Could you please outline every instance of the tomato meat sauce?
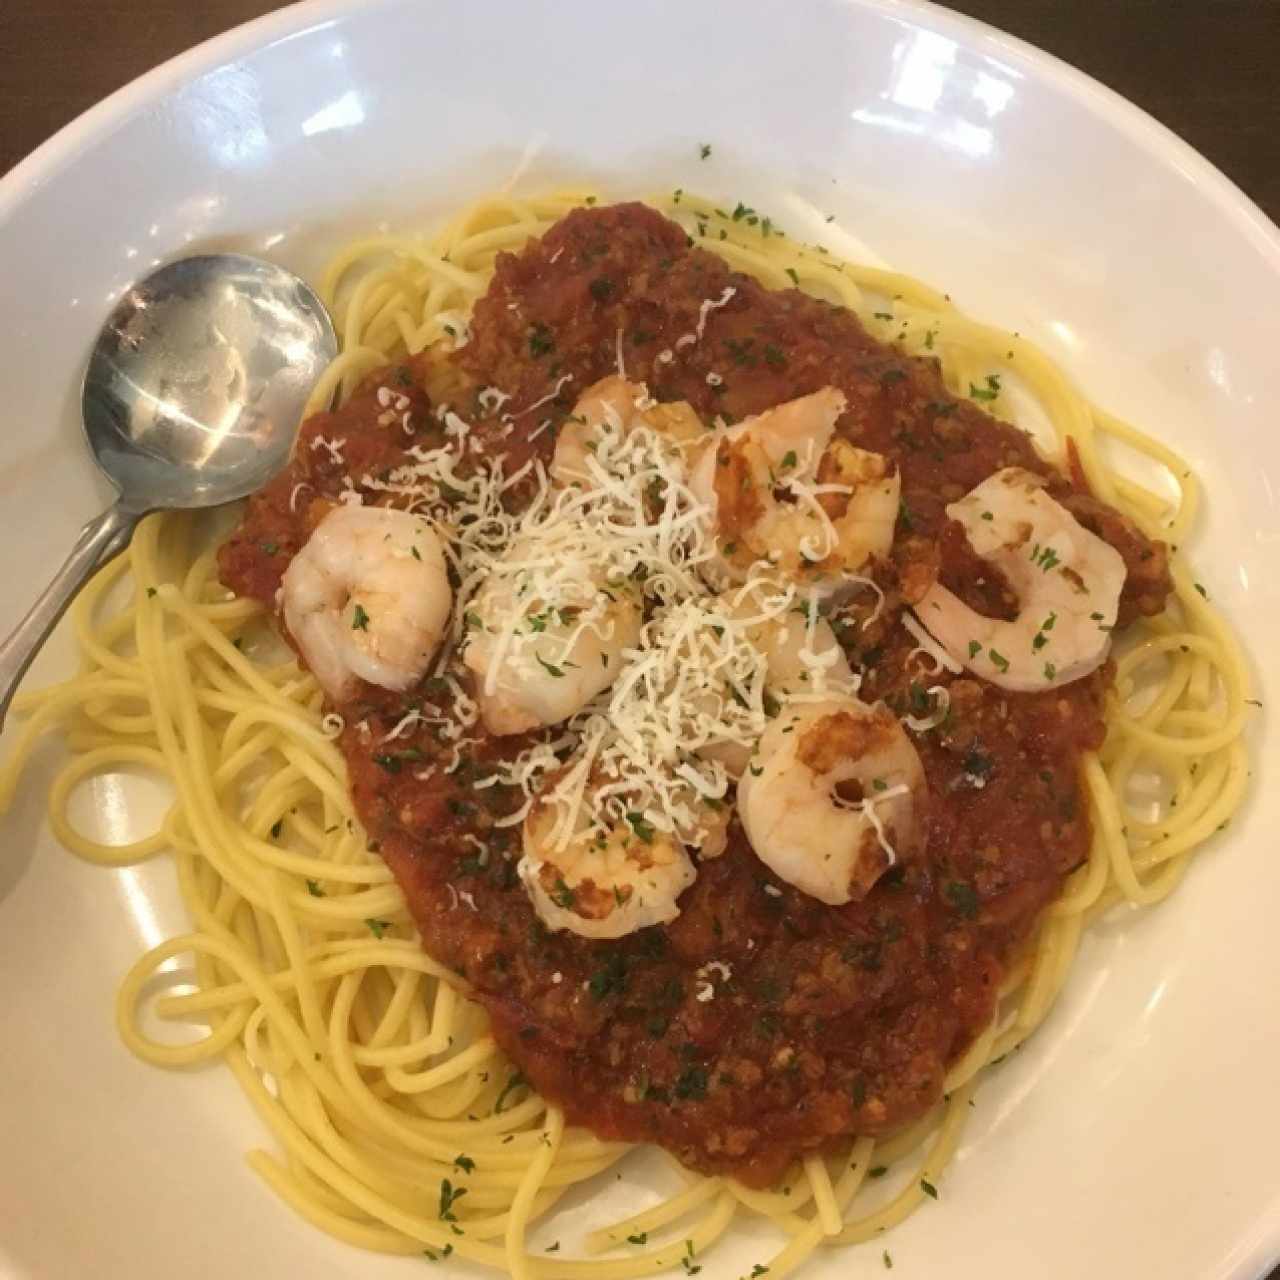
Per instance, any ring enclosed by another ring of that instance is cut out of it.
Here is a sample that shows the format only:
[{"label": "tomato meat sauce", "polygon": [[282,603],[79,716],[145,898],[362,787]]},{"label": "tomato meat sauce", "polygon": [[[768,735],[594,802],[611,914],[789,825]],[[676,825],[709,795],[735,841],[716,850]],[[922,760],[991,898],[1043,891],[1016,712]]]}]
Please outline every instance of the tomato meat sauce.
[{"label": "tomato meat sauce", "polygon": [[[516,788],[485,784],[496,761],[512,759],[531,739],[490,737],[478,723],[449,739],[430,720],[449,713],[466,681],[435,676],[405,695],[369,687],[338,711],[357,813],[403,889],[424,945],[488,1011],[497,1040],[527,1082],[599,1136],[659,1143],[692,1168],[767,1186],[803,1153],[825,1150],[854,1134],[883,1135],[918,1118],[939,1100],[947,1071],[992,1018],[1002,975],[1090,844],[1090,823],[1079,773],[1080,754],[1102,744],[1109,669],[1044,694],[1013,694],[966,675],[935,674],[900,621],[904,606],[936,575],[982,613],[1009,617],[1016,603],[943,509],[1000,468],[1017,465],[1047,477],[1049,491],[1122,555],[1128,568],[1119,621],[1160,611],[1170,588],[1165,550],[1085,489],[1041,459],[1027,435],[945,390],[936,359],[909,357],[869,336],[853,313],[794,290],[771,291],[695,245],[677,224],[638,203],[575,211],[519,253],[500,255],[490,288],[475,306],[470,342],[449,356],[430,352],[374,373],[343,407],[304,423],[291,466],[251,500],[219,559],[225,585],[274,609],[282,573],[321,517],[353,487],[367,503],[388,500],[374,484],[419,447],[445,443],[436,408],[446,403],[472,423],[476,459],[504,456],[508,474],[531,458],[549,462],[556,430],[583,389],[619,365],[660,401],[687,400],[704,419],[731,422],[831,384],[848,397],[837,433],[892,460],[902,475],[902,503],[892,556],[871,571],[885,598],[878,612],[857,603],[837,618],[837,634],[863,679],[863,697],[934,726],[912,734],[928,780],[923,850],[889,870],[863,900],[832,908],[802,894],[768,872],[734,822],[726,854],[702,864],[674,922],[607,942],[545,929],[516,874],[520,828],[494,825],[524,802]],[[388,396],[408,397],[409,413],[386,425]],[[427,717],[393,739],[386,735],[415,709]],[[929,687],[949,689],[945,716]],[[503,392],[506,422],[488,388]]]}]

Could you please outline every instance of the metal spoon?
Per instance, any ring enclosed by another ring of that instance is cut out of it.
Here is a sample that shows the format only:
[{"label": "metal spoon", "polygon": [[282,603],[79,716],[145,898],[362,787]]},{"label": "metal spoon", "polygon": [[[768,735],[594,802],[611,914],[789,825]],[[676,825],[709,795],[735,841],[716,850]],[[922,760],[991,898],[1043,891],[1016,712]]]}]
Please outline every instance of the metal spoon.
[{"label": "metal spoon", "polygon": [[116,504],[84,527],[70,554],[36,604],[0,646],[0,727],[19,681],[72,599],[93,572],[126,547],[140,518],[155,510],[210,507],[243,497],[262,486],[287,461],[307,396],[338,348],[333,325],[320,299],[303,281],[277,266],[239,254],[188,257],[160,268],[125,293],[103,327],[89,361],[81,397],[85,435],[95,461],[118,491]]}]

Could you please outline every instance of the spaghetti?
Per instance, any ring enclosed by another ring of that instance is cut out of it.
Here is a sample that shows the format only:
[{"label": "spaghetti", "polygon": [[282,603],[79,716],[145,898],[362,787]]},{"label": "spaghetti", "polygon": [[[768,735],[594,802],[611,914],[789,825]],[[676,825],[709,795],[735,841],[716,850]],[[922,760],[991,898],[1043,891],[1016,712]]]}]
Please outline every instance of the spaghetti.
[{"label": "spaghetti", "polygon": [[[1065,981],[1085,927],[1116,903],[1151,904],[1170,894],[1208,838],[1230,820],[1246,789],[1248,676],[1237,642],[1177,554],[1172,561],[1174,596],[1164,614],[1134,624],[1117,659],[1105,746],[1083,763],[1094,843],[1005,980],[999,1016],[951,1069],[944,1101],[918,1123],[887,1140],[857,1139],[837,1154],[808,1156],[769,1192],[681,1171],[684,1187],[643,1212],[584,1238],[582,1260],[530,1247],[529,1232],[567,1192],[607,1171],[629,1148],[571,1128],[500,1055],[481,1010],[418,945],[400,890],[355,818],[333,716],[325,717],[320,689],[277,643],[262,608],[221,588],[207,529],[197,517],[173,514],[144,521],[128,554],[100,571],[73,611],[82,664],[73,678],[14,702],[25,722],[0,773],[0,812],[9,802],[37,740],[58,730],[73,753],[49,792],[50,821],[60,842],[83,859],[110,867],[170,851],[192,929],[143,955],[122,982],[116,1015],[121,1037],[142,1060],[167,1067],[224,1059],[279,1144],[249,1155],[250,1166],[298,1213],[339,1239],[380,1252],[462,1257],[521,1276],[616,1280],[694,1264],[744,1213],[769,1218],[784,1243],[760,1264],[784,1276],[822,1245],[864,1243],[896,1225],[932,1195],[958,1145],[980,1071],[1020,1045],[1046,1017]],[[684,192],[652,202],[733,267],[776,289],[795,286],[853,310],[871,333],[913,355],[936,354],[953,393],[990,386],[990,411],[1048,430],[1057,454],[1069,448],[1093,493],[1178,550],[1188,537],[1201,497],[1192,470],[1166,446],[1086,402],[1032,343],[972,321],[931,288],[897,273],[846,263],[783,236],[764,219],[736,217]],[[351,243],[328,268],[321,289],[338,322],[342,350],[315,390],[308,413],[346,398],[369,371],[444,339],[465,342],[470,308],[486,289],[496,253],[517,249],[592,195],[571,191],[540,199],[493,198],[468,209],[430,239],[382,237]],[[66,815],[70,794],[86,777],[139,767],[165,777],[175,799],[158,831],[128,846],[105,846],[77,832]],[[195,956],[195,989],[144,1002],[149,980],[181,955]],[[165,1020],[205,1024],[201,1038],[174,1043],[151,1034],[150,1012]],[[1158,470],[1177,496],[1167,498],[1112,462],[1128,456]]]}]

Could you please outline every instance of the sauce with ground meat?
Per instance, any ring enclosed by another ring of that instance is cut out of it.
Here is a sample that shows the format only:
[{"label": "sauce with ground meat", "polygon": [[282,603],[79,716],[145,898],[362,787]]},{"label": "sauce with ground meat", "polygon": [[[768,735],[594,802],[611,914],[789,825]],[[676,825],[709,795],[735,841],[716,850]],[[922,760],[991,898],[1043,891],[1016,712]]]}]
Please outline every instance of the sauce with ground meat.
[{"label": "sauce with ground meat", "polygon": [[[446,402],[472,422],[482,456],[506,454],[508,469],[551,455],[555,429],[585,387],[616,368],[620,332],[625,371],[661,401],[687,400],[705,420],[733,421],[832,384],[849,399],[838,434],[893,461],[902,473],[902,507],[891,560],[873,571],[887,601],[877,620],[855,605],[836,625],[869,700],[883,699],[897,715],[929,715],[932,683],[949,688],[950,712],[937,728],[913,735],[928,781],[922,852],[890,869],[863,900],[831,908],[778,881],[755,857],[735,822],[725,855],[702,864],[674,922],[610,942],[546,931],[518,881],[519,829],[493,827],[521,798],[504,786],[473,786],[531,740],[490,738],[478,725],[458,744],[422,724],[388,744],[383,737],[412,707],[447,710],[454,695],[438,677],[405,695],[372,688],[339,708],[356,810],[404,891],[428,953],[453,970],[488,1011],[497,1040],[532,1086],[601,1136],[659,1143],[693,1168],[767,1186],[798,1156],[858,1134],[882,1135],[916,1119],[939,1099],[946,1071],[991,1019],[1003,970],[1090,846],[1090,827],[1077,771],[1081,752],[1100,746],[1109,669],[1045,694],[1013,694],[967,676],[923,677],[899,614],[934,572],[977,609],[998,617],[1013,607],[1006,585],[973,552],[943,509],[1001,467],[1017,465],[1048,477],[1050,492],[1123,555],[1128,570],[1120,621],[1161,610],[1170,587],[1164,549],[1039,457],[1026,435],[944,390],[937,360],[907,357],[870,337],[853,314],[794,290],[770,291],[689,242],[681,227],[635,204],[576,211],[518,254],[500,255],[491,287],[475,307],[472,341],[450,357],[428,354],[375,373],[342,409],[307,421],[290,468],[254,497],[219,559],[227,586],[273,607],[284,568],[343,489],[353,485],[370,502],[385,500],[362,479],[384,477],[413,446],[443,443],[433,406]],[[379,386],[411,396],[413,435],[379,425]],[[514,431],[479,402],[488,386],[508,394]],[[697,332],[702,303],[733,295],[706,315],[699,341],[676,348],[680,336]],[[569,373],[557,397],[522,417]],[[419,779],[424,762],[457,764]],[[323,442],[344,441],[338,457]]]}]

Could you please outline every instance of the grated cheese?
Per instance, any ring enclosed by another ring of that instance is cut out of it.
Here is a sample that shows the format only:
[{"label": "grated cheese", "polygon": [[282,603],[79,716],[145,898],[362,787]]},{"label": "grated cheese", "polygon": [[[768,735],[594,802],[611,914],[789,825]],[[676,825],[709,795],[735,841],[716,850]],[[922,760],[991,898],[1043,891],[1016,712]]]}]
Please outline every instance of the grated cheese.
[{"label": "grated cheese", "polygon": [[916,653],[923,652],[932,658],[936,664],[932,674],[936,675],[944,669],[956,675],[963,671],[963,666],[950,655],[927,631],[910,611],[904,610],[901,615],[903,625],[917,642],[917,646],[908,655],[908,660]]},{"label": "grated cheese", "polygon": [[927,691],[934,699],[934,710],[926,717],[906,716],[903,721],[915,732],[925,732],[937,727],[945,721],[950,709],[950,692],[946,687],[939,685],[931,685]]},{"label": "grated cheese", "polygon": [[311,450],[315,452],[323,449],[327,451],[332,461],[337,464],[342,464],[345,460],[341,450],[347,442],[345,438],[331,440],[318,434],[311,441]]},{"label": "grated cheese", "polygon": [[[440,537],[457,588],[450,627],[433,670],[448,690],[447,711],[412,710],[385,734],[388,742],[425,723],[452,749],[422,777],[456,772],[472,745],[480,710],[462,674],[463,651],[476,643],[490,648],[482,689],[491,694],[499,668],[521,680],[578,679],[570,664],[586,636],[613,639],[624,603],[637,619],[633,642],[622,646],[615,677],[564,723],[543,733],[469,784],[477,790],[510,787],[517,802],[493,823],[498,829],[521,825],[536,802],[553,810],[549,847],[563,850],[583,836],[643,827],[710,856],[723,846],[732,776],[720,755],[753,750],[777,708],[766,687],[770,630],[804,615],[800,687],[787,686],[786,700],[807,701],[857,689],[835,671],[841,653],[818,636],[821,592],[782,580],[765,561],[752,567],[741,585],[718,592],[714,567],[720,554],[710,512],[691,487],[687,448],[640,417],[655,402],[638,386],[630,420],[609,411],[575,466],[573,485],[555,485],[540,460],[530,459],[508,475],[499,459],[473,456],[480,443],[469,420],[444,404],[435,409],[446,438],[441,447],[412,446],[391,472],[359,477],[359,486],[423,517]],[[809,460],[785,481],[814,533],[813,559],[821,559],[837,535],[817,498],[847,488],[816,484]],[[709,314],[733,298],[731,288],[704,302],[688,345],[702,339]],[[538,401],[501,417],[506,424],[553,401],[572,378],[566,374]],[[728,964],[706,965],[698,1000],[714,999],[714,975],[728,982]],[[508,405],[510,395],[490,386],[477,399],[489,413]],[[884,843],[872,801],[865,801],[867,814]]]}]

